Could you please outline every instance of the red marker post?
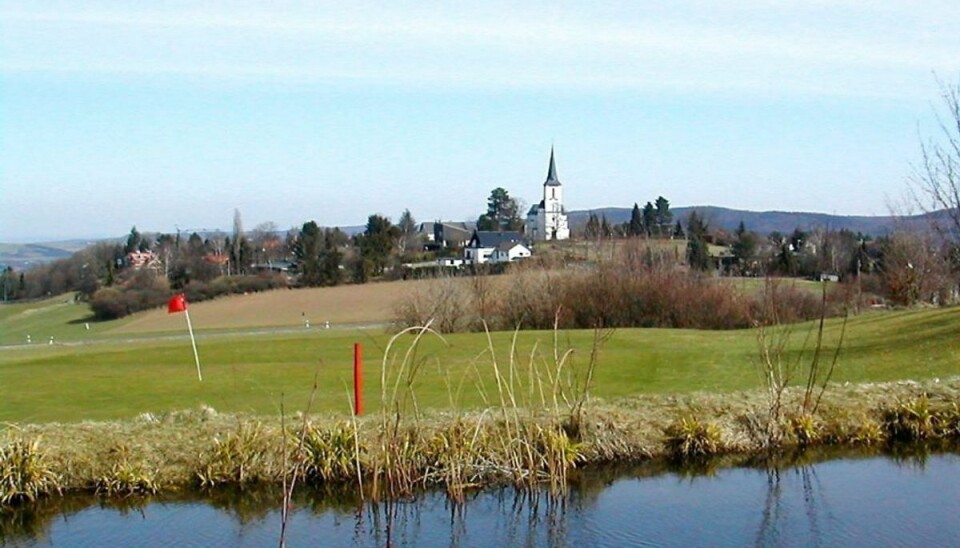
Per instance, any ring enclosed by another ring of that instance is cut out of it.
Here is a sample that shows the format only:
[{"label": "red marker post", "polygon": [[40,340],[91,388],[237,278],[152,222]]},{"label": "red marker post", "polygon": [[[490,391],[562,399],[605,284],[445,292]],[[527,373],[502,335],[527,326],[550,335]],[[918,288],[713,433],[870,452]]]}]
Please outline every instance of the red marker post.
[{"label": "red marker post", "polygon": [[360,416],[363,412],[362,389],[362,347],[360,343],[354,343],[354,365],[353,369],[354,379],[354,412],[355,416]]}]

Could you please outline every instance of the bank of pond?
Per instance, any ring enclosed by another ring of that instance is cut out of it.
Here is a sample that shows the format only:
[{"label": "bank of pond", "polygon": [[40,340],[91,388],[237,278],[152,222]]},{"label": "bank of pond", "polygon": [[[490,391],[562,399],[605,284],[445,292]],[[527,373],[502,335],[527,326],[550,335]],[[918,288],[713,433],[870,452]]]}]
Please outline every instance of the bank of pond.
[{"label": "bank of pond", "polygon": [[614,546],[651,544],[666,545],[960,545],[960,446],[940,442],[855,450],[835,448],[806,449],[770,457],[725,456],[684,463],[658,458],[641,463],[589,467],[570,474],[567,491],[559,495],[545,486],[529,491],[506,487],[470,488],[459,503],[442,490],[425,489],[401,500],[376,502],[362,498],[356,490],[314,486],[298,489],[289,501],[290,514],[283,516],[284,487],[272,484],[241,488],[231,486],[122,497],[75,493],[60,497],[48,497],[0,510],[0,543],[7,545],[129,545],[148,546],[197,545],[263,546],[277,543],[282,533],[287,546],[459,545],[569,545]]}]

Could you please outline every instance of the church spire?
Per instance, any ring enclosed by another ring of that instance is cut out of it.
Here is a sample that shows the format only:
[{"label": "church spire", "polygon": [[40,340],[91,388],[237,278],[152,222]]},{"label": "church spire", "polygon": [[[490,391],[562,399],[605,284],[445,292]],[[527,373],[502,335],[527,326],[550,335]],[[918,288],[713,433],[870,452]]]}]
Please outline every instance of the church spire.
[{"label": "church spire", "polygon": [[556,169],[554,157],[554,150],[551,146],[551,152],[548,171],[547,178],[543,185],[548,186],[558,186],[561,184],[558,178],[556,173]]}]

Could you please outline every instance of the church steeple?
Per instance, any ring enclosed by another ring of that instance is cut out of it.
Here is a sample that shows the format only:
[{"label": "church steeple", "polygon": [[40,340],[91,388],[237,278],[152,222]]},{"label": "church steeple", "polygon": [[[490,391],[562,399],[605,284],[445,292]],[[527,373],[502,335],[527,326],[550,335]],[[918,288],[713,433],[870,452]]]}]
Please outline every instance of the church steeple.
[{"label": "church steeple", "polygon": [[549,164],[547,177],[544,183],[545,186],[558,186],[561,184],[558,178],[556,173],[556,169],[554,157],[554,150],[551,146],[551,152]]}]

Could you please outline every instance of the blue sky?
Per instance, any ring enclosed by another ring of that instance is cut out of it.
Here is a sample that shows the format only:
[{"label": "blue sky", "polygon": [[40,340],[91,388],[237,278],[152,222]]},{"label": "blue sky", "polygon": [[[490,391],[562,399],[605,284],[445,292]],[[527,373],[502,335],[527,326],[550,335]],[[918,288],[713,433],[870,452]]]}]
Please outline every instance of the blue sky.
[{"label": "blue sky", "polygon": [[798,210],[882,216],[903,194],[923,136],[936,134],[937,76],[948,83],[960,81],[960,40],[949,22],[960,20],[960,3],[953,1],[900,2],[738,1],[733,7],[705,1],[649,2],[466,2],[452,8],[449,3],[283,2],[0,2],[0,242],[123,235],[134,225],[144,231],[229,227],[238,208],[248,229],[269,220],[286,229],[312,219],[323,225],[361,225],[372,212],[396,218],[405,207],[419,220],[476,218],[492,188],[502,186],[527,203],[537,202],[553,144],[568,209],[627,206],[665,195],[674,206],[715,205],[754,210]]}]

